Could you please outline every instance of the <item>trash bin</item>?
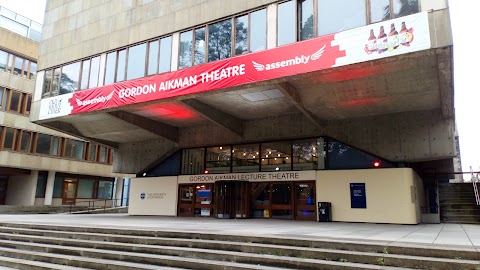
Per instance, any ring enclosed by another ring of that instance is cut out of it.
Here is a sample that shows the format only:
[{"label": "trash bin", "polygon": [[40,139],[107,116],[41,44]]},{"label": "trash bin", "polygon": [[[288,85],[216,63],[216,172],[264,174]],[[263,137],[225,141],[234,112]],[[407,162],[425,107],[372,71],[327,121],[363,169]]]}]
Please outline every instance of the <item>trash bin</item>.
[{"label": "trash bin", "polygon": [[332,221],[331,212],[331,203],[329,202],[318,202],[318,217],[319,222],[328,222]]}]

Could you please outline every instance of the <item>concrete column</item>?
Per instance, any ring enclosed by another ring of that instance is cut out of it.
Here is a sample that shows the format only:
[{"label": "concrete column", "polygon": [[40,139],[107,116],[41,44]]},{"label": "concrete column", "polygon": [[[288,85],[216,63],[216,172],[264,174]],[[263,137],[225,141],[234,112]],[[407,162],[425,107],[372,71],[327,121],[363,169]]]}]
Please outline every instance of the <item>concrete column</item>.
[{"label": "concrete column", "polygon": [[55,171],[48,171],[48,174],[46,187],[45,194],[44,205],[50,205],[52,204],[53,194],[54,185],[55,177]]},{"label": "concrete column", "polygon": [[44,80],[44,75],[45,71],[38,71],[36,75],[35,90],[33,94],[33,100],[31,101],[40,101],[42,98],[42,92]]},{"label": "concrete column", "polygon": [[267,8],[267,49],[271,49],[276,47],[277,45],[277,4],[270,4]]}]

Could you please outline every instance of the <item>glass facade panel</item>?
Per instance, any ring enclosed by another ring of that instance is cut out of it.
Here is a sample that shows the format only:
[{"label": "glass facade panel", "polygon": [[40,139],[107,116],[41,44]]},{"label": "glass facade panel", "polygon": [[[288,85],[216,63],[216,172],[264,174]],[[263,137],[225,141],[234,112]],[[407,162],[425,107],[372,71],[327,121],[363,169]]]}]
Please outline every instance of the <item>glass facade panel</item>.
[{"label": "glass facade panel", "polygon": [[260,158],[259,151],[259,144],[250,144],[248,145],[237,145],[233,147],[233,165],[232,172],[259,172],[259,162]]},{"label": "glass facade panel", "polygon": [[9,111],[12,111],[19,112],[20,105],[21,101],[21,93],[14,91],[10,91],[11,93],[10,103],[9,107]]},{"label": "glass facade panel", "polygon": [[0,86],[0,109],[4,109],[5,108],[6,100],[5,96],[8,95],[8,94],[5,89],[5,88]]},{"label": "glass facade panel", "polygon": [[62,67],[62,72],[60,82],[60,94],[72,93],[73,92],[77,90],[78,90],[79,85],[80,67],[80,62],[76,62]]},{"label": "glass facade panel", "polygon": [[107,160],[107,148],[104,146],[100,146],[99,160],[97,161],[102,162],[106,162]]},{"label": "glass facade panel", "polygon": [[113,185],[114,183],[110,181],[99,181],[98,188],[98,193],[97,198],[100,199],[111,199],[113,194]]},{"label": "glass facade panel", "polygon": [[205,149],[203,148],[196,148],[194,149],[187,149],[183,150],[182,161],[182,174],[199,174],[204,173],[205,167],[204,168]]},{"label": "glass facade panel", "polygon": [[394,17],[396,18],[413,14],[419,12],[419,5],[418,0],[393,0],[393,7]]},{"label": "glass facade panel", "polygon": [[93,197],[94,189],[94,183],[96,183],[92,180],[82,179],[80,179],[78,183],[77,199],[78,198],[91,199],[95,197]]},{"label": "glass facade panel", "polygon": [[31,133],[29,132],[22,131],[21,141],[20,148],[21,151],[30,151],[30,149]]},{"label": "glass facade panel", "polygon": [[30,65],[30,70],[29,77],[27,78],[31,79],[35,79],[36,78],[37,68],[37,64],[35,62],[31,62]]},{"label": "glass facade panel", "polygon": [[313,0],[303,0],[298,2],[299,8],[298,12],[299,28],[300,32],[299,39],[302,40],[306,40],[310,39],[314,37],[314,23]]},{"label": "glass facade panel", "polygon": [[125,74],[126,56],[126,50],[122,50],[118,52],[117,66],[116,73],[116,82],[124,81],[125,79]]},{"label": "glass facade panel", "polygon": [[66,139],[65,141],[65,145],[64,156],[67,157],[72,157],[72,152],[73,140],[69,139]]},{"label": "glass facade panel", "polygon": [[291,142],[276,142],[274,143],[263,143],[261,146],[262,151],[261,156],[261,164],[262,162],[261,171],[291,171],[291,160],[292,162],[291,155],[292,148]]},{"label": "glass facade panel", "polygon": [[371,23],[373,23],[390,19],[390,1],[388,0],[370,0],[370,11]]},{"label": "glass facade panel", "polygon": [[205,42],[206,44],[205,37],[205,27],[201,27],[203,28],[196,29],[195,32],[195,37],[194,58],[194,65],[202,64],[205,63]]},{"label": "glass facade panel", "polygon": [[231,164],[231,146],[221,146],[219,147],[211,147],[207,148],[206,159],[206,169],[210,173],[229,173]]},{"label": "glass facade panel", "polygon": [[327,161],[328,169],[357,169],[374,168],[373,164],[378,161],[381,165],[382,168],[386,168],[395,167],[390,163],[379,159],[379,158],[339,142],[334,140],[328,140],[327,145],[327,153],[328,157]]},{"label": "glass facade panel", "polygon": [[325,155],[323,152],[323,138],[317,139],[310,139],[294,141],[293,146],[293,170],[309,170],[324,169],[324,161]]},{"label": "glass facade panel", "polygon": [[250,23],[252,27],[249,28],[250,38],[250,52],[254,52],[267,49],[266,48],[267,22],[266,17],[266,9],[262,9],[254,12],[250,14]]},{"label": "glass facade panel", "polygon": [[47,176],[45,175],[38,175],[37,179],[36,192],[35,197],[38,198],[43,198],[45,197],[45,193],[47,181]]},{"label": "glass facade panel", "polygon": [[184,68],[192,66],[192,39],[193,31],[188,31],[180,34],[180,40],[179,61],[179,68]]},{"label": "glass facade panel", "polygon": [[49,135],[41,134],[37,134],[37,139],[36,150],[35,148],[36,153],[45,154],[49,154],[50,152],[51,136]]},{"label": "glass facade panel", "polygon": [[77,159],[83,159],[84,157],[84,151],[85,143],[80,141],[74,141],[73,146],[73,157]]},{"label": "glass facade panel", "polygon": [[5,134],[4,143],[3,147],[9,149],[13,149],[15,145],[14,146],[15,132],[16,134],[15,129],[5,127]]},{"label": "glass facade panel", "polygon": [[52,80],[53,72],[52,70],[47,70],[45,71],[44,80],[42,93],[42,97],[48,97],[50,96],[50,92]]},{"label": "glass facade panel", "polygon": [[171,58],[172,42],[172,38],[170,35],[169,37],[163,38],[160,41],[160,54],[159,69],[159,73],[162,73],[167,72],[171,70]]},{"label": "glass facade panel", "polygon": [[365,0],[339,0],[335,1],[323,0],[318,0],[318,36],[321,36],[354,28],[366,25],[366,4]]},{"label": "glass facade panel", "polygon": [[5,70],[7,65],[8,55],[8,53],[4,51],[1,51],[0,49],[0,70]]},{"label": "glass facade panel", "polygon": [[83,62],[82,67],[81,84],[80,89],[85,90],[83,89],[88,89],[89,78],[90,70],[90,60],[86,60],[84,61]]},{"label": "glass facade panel", "polygon": [[111,84],[115,82],[115,75],[116,61],[116,57],[117,53],[115,52],[110,52],[112,53],[108,53],[106,59],[106,64],[105,75],[104,84],[107,85]]},{"label": "glass facade panel", "polygon": [[292,184],[290,183],[272,183],[272,204],[283,205],[288,205],[292,204]]},{"label": "glass facade panel", "polygon": [[25,110],[25,114],[29,115],[30,114],[31,106],[32,96],[30,95],[28,95],[27,98]]},{"label": "glass facade panel", "polygon": [[[240,55],[248,52],[248,33],[249,35],[248,15],[247,15],[235,18],[235,55]],[[252,25],[256,25],[253,22],[252,23]]]},{"label": "glass facade panel", "polygon": [[58,156],[59,152],[59,138],[57,137],[52,137],[51,144],[50,154],[53,155]]},{"label": "glass facade panel", "polygon": [[159,73],[158,72],[158,68],[159,50],[159,40],[155,41],[149,42],[148,55],[148,64],[147,75],[151,75]]},{"label": "glass facade panel", "polygon": [[231,57],[232,49],[232,19],[227,20],[208,25],[208,61],[210,62],[219,60]]},{"label": "glass facade panel", "polygon": [[292,43],[296,41],[296,24],[295,20],[296,16],[295,17],[296,7],[296,1],[289,1],[278,5],[277,34],[277,45],[280,46]]},{"label": "glass facade panel", "polygon": [[128,51],[127,79],[128,80],[144,77],[145,75],[146,47],[147,49],[146,43],[144,43],[129,48]]},{"label": "glass facade panel", "polygon": [[97,145],[93,143],[90,143],[89,155],[89,159],[87,160],[94,161],[95,161],[96,149],[96,147]]},{"label": "glass facade panel", "polygon": [[63,183],[63,177],[55,177],[53,190],[53,194],[52,197],[55,198],[60,198],[62,197]]},{"label": "glass facade panel", "polygon": [[22,77],[25,78],[27,78],[29,69],[30,67],[30,61],[26,59],[25,59],[23,67]]},{"label": "glass facade panel", "polygon": [[98,56],[91,59],[91,64],[89,80],[89,88],[94,88],[98,86],[99,75],[100,67],[100,56]]},{"label": "glass facade panel", "polygon": [[13,74],[16,75],[21,75],[22,73],[23,66],[24,62],[24,59],[20,57],[16,56],[15,57],[13,69]]},{"label": "glass facade panel", "polygon": [[263,218],[269,218],[270,216],[269,210],[271,202],[270,201],[270,183],[251,183],[252,189],[251,193],[253,214],[252,212],[252,217]]},{"label": "glass facade panel", "polygon": [[53,81],[52,86],[51,95],[54,96],[58,95],[60,91],[60,85],[61,69],[59,68],[55,68],[53,74]]}]

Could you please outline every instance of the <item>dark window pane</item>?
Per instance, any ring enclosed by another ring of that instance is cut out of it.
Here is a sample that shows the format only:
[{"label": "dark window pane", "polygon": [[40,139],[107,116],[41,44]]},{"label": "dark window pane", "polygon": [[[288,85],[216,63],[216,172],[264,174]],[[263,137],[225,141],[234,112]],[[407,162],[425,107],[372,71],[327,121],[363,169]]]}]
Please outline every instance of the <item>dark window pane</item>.
[{"label": "dark window pane", "polygon": [[79,83],[80,69],[80,62],[76,62],[62,67],[62,71],[60,87],[60,94],[72,93],[73,92],[77,90],[78,90]]},{"label": "dark window pane", "polygon": [[90,161],[95,161],[96,148],[96,144],[92,143],[90,143],[89,158]]},{"label": "dark window pane", "polygon": [[59,138],[57,137],[53,137],[51,143],[51,147],[50,154],[56,156],[60,155],[59,154]]},{"label": "dark window pane", "polygon": [[51,141],[51,136],[49,135],[42,134],[38,134],[37,137],[36,153],[47,154],[49,154]]},{"label": "dark window pane", "polygon": [[359,150],[355,148],[333,140],[329,140],[327,144],[327,153],[328,169],[365,169],[374,167],[374,162],[379,161],[382,168],[390,168],[395,166],[388,161],[380,160],[379,158]]},{"label": "dark window pane", "polygon": [[85,143],[80,141],[74,141],[73,150],[73,157],[77,159],[83,159],[84,157],[84,147]]},{"label": "dark window pane", "polygon": [[47,176],[43,175],[38,175],[36,188],[36,192],[35,197],[40,198],[46,197],[45,196],[45,192],[47,181]]},{"label": "dark window pane", "polygon": [[273,183],[272,186],[272,204],[277,204],[284,205],[291,204],[292,202],[292,184],[288,183]]},{"label": "dark window pane", "polygon": [[8,55],[8,53],[4,51],[1,51],[0,49],[0,70],[5,70],[7,65]]},{"label": "dark window pane", "polygon": [[61,177],[55,177],[53,191],[53,198],[61,198],[62,196],[63,184],[63,180],[65,180]]},{"label": "dark window pane", "polygon": [[203,148],[198,148],[194,149],[186,149],[183,151],[182,160],[182,174],[199,174],[204,173],[204,159],[205,149]]},{"label": "dark window pane", "polygon": [[53,73],[52,93],[52,96],[55,96],[59,94],[60,88],[60,82],[61,72],[60,68],[56,68]]},{"label": "dark window pane", "polygon": [[80,179],[78,183],[78,187],[77,196],[79,198],[90,199],[94,198],[93,194],[94,190],[94,185],[95,181],[91,180],[84,179]]},{"label": "dark window pane", "polygon": [[18,112],[20,107],[20,105],[21,93],[15,91],[11,91],[11,95],[10,102],[9,110],[12,111]]},{"label": "dark window pane", "polygon": [[[236,55],[240,55],[245,53],[248,52],[248,34],[249,30],[248,25],[248,15],[246,15],[241,17],[235,18],[235,53]],[[252,25],[256,25],[253,22],[252,23]]]},{"label": "dark window pane", "polygon": [[115,79],[115,74],[116,60],[117,52],[110,52],[112,53],[108,53],[106,59],[106,64],[105,77],[104,84],[107,85],[114,83]]},{"label": "dark window pane", "polygon": [[323,0],[318,0],[318,35],[321,36],[354,28],[366,25],[366,4],[365,0],[339,0],[335,1]]},{"label": "dark window pane", "polygon": [[5,97],[8,93],[5,88],[0,86],[0,109],[5,109],[5,100],[4,95]]},{"label": "dark window pane", "polygon": [[11,149],[13,149],[15,145],[14,144],[14,139],[16,131],[15,129],[9,128],[5,128],[5,135],[4,144],[4,148]]},{"label": "dark window pane", "polygon": [[146,47],[147,49],[146,43],[144,43],[129,48],[128,51],[128,55],[127,78],[125,79],[129,80],[138,78],[145,77],[145,71],[146,51]]},{"label": "dark window pane", "polygon": [[194,30],[196,31],[195,32],[195,38],[194,65],[205,63],[205,27]]},{"label": "dark window pane", "polygon": [[118,52],[118,56],[116,74],[116,82],[124,81],[125,79],[125,74],[126,56],[126,50],[122,50]]},{"label": "dark window pane", "polygon": [[15,61],[14,65],[13,74],[16,75],[21,75],[23,67],[24,61],[24,59],[20,57],[16,56],[14,61]]},{"label": "dark window pane", "polygon": [[228,146],[222,146],[220,147],[211,147],[207,148],[206,165],[206,169],[210,173],[230,173],[231,155],[231,148]]},{"label": "dark window pane", "polygon": [[89,88],[94,88],[98,86],[99,75],[100,63],[100,56],[98,56],[91,59],[91,64],[89,80]]},{"label": "dark window pane", "polygon": [[304,0],[299,2],[299,9],[298,14],[300,30],[300,40],[305,40],[310,39],[314,37],[314,30],[313,7],[313,0]]},{"label": "dark window pane", "polygon": [[180,34],[180,41],[179,62],[179,68],[183,68],[190,67],[192,64],[192,48],[193,44],[192,43],[192,39],[193,31],[189,31]]},{"label": "dark window pane", "polygon": [[267,29],[266,14],[266,10],[262,9],[257,11],[250,14],[251,25],[250,29],[250,51],[253,52],[267,49],[266,48],[266,37]]},{"label": "dark window pane", "polygon": [[294,141],[293,146],[293,170],[308,170],[325,169],[325,154],[323,150],[324,146],[323,138],[316,139],[311,139]]},{"label": "dark window pane", "polygon": [[251,208],[253,211],[252,216],[259,218],[269,218],[270,216],[269,210],[270,206],[270,183],[251,183],[252,187],[252,199],[251,203],[253,207]]},{"label": "dark window pane", "polygon": [[22,134],[20,148],[21,151],[28,151],[29,153],[30,149],[31,133],[29,132],[22,131]]},{"label": "dark window pane", "polygon": [[261,170],[264,171],[291,171],[291,142],[264,143],[261,146],[262,150],[261,157],[261,161],[262,165]]},{"label": "dark window pane", "polygon": [[158,67],[159,51],[159,42],[158,40],[149,43],[148,56],[148,68],[147,75],[150,75],[158,73],[157,72]]},{"label": "dark window pane", "polygon": [[409,15],[420,12],[419,11],[419,5],[418,0],[393,0],[393,9],[395,18]]},{"label": "dark window pane", "polygon": [[389,0],[370,0],[370,3],[371,23],[373,23],[381,21],[390,19],[390,7]]},{"label": "dark window pane", "polygon": [[99,162],[106,162],[107,155],[105,154],[107,154],[107,150],[105,146],[100,146],[100,151],[99,156],[100,154],[99,158]]},{"label": "dark window pane", "polygon": [[32,96],[30,95],[28,95],[27,98],[25,110],[25,114],[29,115],[30,114],[31,106]]},{"label": "dark window pane", "polygon": [[90,68],[90,60],[84,60],[82,66],[82,70],[81,85],[80,89],[85,90],[83,89],[88,89],[89,78]]},{"label": "dark window pane", "polygon": [[259,172],[259,144],[251,144],[249,145],[238,145],[233,147],[233,172]]},{"label": "dark window pane", "polygon": [[171,70],[171,56],[172,38],[170,35],[169,37],[163,38],[160,41],[160,56],[159,69],[159,73],[167,72]]},{"label": "dark window pane", "polygon": [[109,181],[99,181],[98,188],[98,193],[97,198],[100,199],[111,199],[113,194],[113,182]]},{"label": "dark window pane", "polygon": [[296,41],[296,31],[295,12],[296,8],[295,5],[295,1],[288,1],[290,2],[283,3],[278,5],[278,15],[277,28],[278,26],[277,35],[277,43],[279,47],[286,44],[292,43]]},{"label": "dark window pane", "polygon": [[73,141],[70,139],[66,139],[65,142],[65,147],[64,156],[67,157],[72,157],[72,151]]},{"label": "dark window pane", "polygon": [[23,78],[27,78],[29,69],[30,67],[30,61],[26,59],[25,58],[24,65],[22,75]]},{"label": "dark window pane", "polygon": [[50,90],[51,88],[53,71],[51,70],[46,70],[45,72],[43,86],[43,92],[42,97],[49,97],[50,95]]},{"label": "dark window pane", "polygon": [[208,60],[209,62],[223,59],[231,57],[232,45],[232,19],[227,20],[208,25]]},{"label": "dark window pane", "polygon": [[37,64],[35,62],[31,62],[30,64],[30,68],[29,79],[35,79],[37,71]]}]

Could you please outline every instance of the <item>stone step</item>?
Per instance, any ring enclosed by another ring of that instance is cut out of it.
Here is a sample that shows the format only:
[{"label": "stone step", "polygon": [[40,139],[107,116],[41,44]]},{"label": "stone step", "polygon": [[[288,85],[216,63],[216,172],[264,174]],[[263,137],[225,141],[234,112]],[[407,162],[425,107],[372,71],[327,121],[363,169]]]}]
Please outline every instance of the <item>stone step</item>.
[{"label": "stone step", "polygon": [[[285,260],[284,256],[336,261],[369,264],[377,264],[380,262],[384,265],[402,267],[408,267],[426,269],[446,269],[450,270],[463,269],[474,269],[478,262],[473,260],[467,260],[461,261],[454,259],[443,259],[413,256],[409,256],[390,254],[388,252],[380,253],[375,253],[335,250],[314,248],[294,247],[274,245],[267,245],[247,243],[242,243],[243,247],[235,248],[245,253],[226,251],[214,251],[219,249],[219,244],[211,241],[209,246],[204,249],[163,246],[159,243],[150,245],[125,243],[107,242],[97,239],[99,241],[72,239],[64,239],[56,237],[49,237],[29,235],[19,235],[17,230],[14,234],[4,233],[0,233],[0,239],[5,239],[17,241],[31,241],[35,243],[47,244],[48,250],[55,250],[55,245],[60,245],[64,252],[78,252],[78,247],[85,248],[90,248],[119,251],[131,251],[140,252],[143,254],[152,254],[174,256],[180,256],[216,260],[229,260],[227,258],[235,258],[236,262],[255,264],[263,264],[272,266],[279,265],[291,267],[296,264],[291,262],[295,258],[289,258]],[[258,254],[267,254],[276,255],[276,258],[266,257]],[[228,245],[235,245],[239,246],[239,243],[224,243]],[[313,266],[308,269],[314,269],[318,266]]]},{"label": "stone step", "polygon": [[455,259],[459,257],[472,260],[478,260],[477,251],[473,249],[454,248],[444,249],[438,247],[432,248],[428,246],[417,247],[398,245],[388,243],[368,242],[351,241],[342,239],[308,240],[304,239],[227,235],[170,231],[159,231],[145,230],[97,228],[50,225],[0,223],[0,232],[63,238],[103,241],[126,243],[170,246],[187,247],[224,250],[227,251],[244,251],[246,245],[276,245],[294,247],[305,247],[352,251],[376,253],[385,253],[385,248],[388,244],[388,253],[392,254]]},{"label": "stone step", "polygon": [[[130,263],[134,263],[139,266],[132,266],[131,264],[129,269],[162,269],[157,266],[170,266],[180,267],[188,269],[211,270],[221,270],[228,269],[233,270],[266,269],[309,269],[313,270],[320,269],[334,269],[338,270],[369,269],[406,269],[413,270],[413,268],[391,267],[382,266],[353,263],[344,260],[340,261],[317,260],[305,258],[296,258],[271,255],[248,254],[248,256],[234,256],[226,254],[222,260],[216,260],[200,258],[192,258],[151,254],[82,248],[30,243],[26,243],[4,240],[0,242],[0,246],[10,248],[10,252],[5,251],[5,248],[0,248],[0,255],[32,258],[40,261],[45,260],[45,256],[49,260],[56,256],[62,256],[63,260],[59,260],[64,263],[75,264],[80,263],[84,265],[80,260],[87,259],[92,260],[101,260],[113,262]],[[126,269],[118,265],[105,267],[103,263],[94,263],[89,262],[89,267],[93,269]],[[461,260],[459,265],[464,269],[473,269],[478,263]],[[264,265],[269,262],[272,265]],[[144,268],[146,267],[158,267],[156,268]],[[233,261],[222,261],[228,259]]]},{"label": "stone step", "polygon": [[[14,269],[31,270],[52,270],[50,269],[57,270],[91,270],[92,268],[71,267],[71,266],[36,261],[32,261],[10,257],[0,256],[0,270]],[[16,267],[12,268],[3,267],[2,266]]]}]

